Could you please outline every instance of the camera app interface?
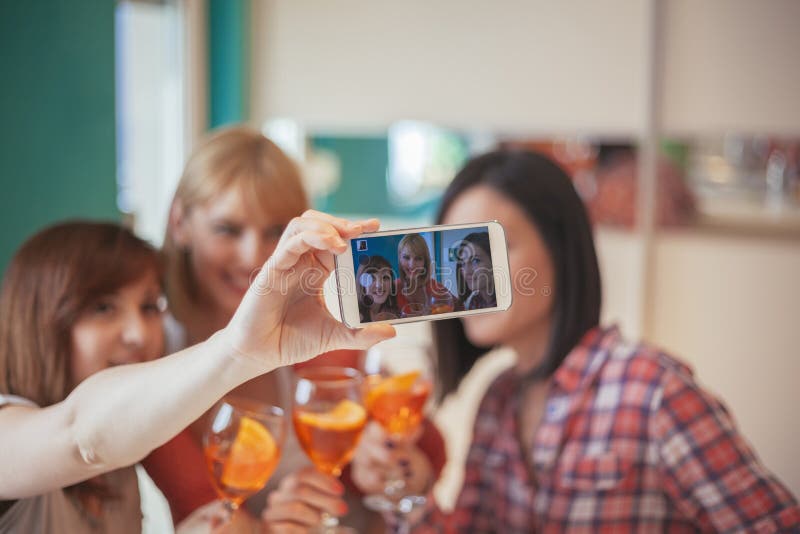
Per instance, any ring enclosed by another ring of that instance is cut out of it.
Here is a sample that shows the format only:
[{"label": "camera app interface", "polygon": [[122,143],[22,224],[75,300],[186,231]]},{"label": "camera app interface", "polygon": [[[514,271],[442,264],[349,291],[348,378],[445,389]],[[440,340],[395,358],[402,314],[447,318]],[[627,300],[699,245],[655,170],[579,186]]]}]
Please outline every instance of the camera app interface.
[{"label": "camera app interface", "polygon": [[382,236],[355,239],[352,247],[356,289],[361,323],[431,315],[459,311],[495,308],[497,304],[488,227],[469,228]]}]

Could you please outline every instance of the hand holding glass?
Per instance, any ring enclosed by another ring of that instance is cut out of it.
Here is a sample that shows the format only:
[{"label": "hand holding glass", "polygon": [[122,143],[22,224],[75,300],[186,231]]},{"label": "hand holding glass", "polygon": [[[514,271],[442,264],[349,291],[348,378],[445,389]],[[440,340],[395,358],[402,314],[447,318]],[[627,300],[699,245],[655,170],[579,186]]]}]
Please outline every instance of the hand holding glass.
[{"label": "hand holding glass", "polygon": [[[367,386],[366,405],[369,415],[395,440],[403,441],[410,439],[418,429],[424,417],[424,412],[432,387],[432,382],[429,376],[430,368],[428,352],[422,347],[395,347],[377,345],[367,352],[364,362]],[[369,508],[384,511],[395,510],[400,511],[424,503],[424,497],[407,494],[406,482],[398,465],[387,474],[383,494],[369,496],[364,500]]]},{"label": "hand holding glass", "polygon": [[[293,413],[293,422],[299,443],[316,467],[324,473],[338,477],[353,455],[367,420],[362,394],[363,382],[361,373],[355,369],[336,367],[312,367],[299,371]],[[326,533],[345,532],[349,530],[338,526],[337,518],[323,513],[322,527],[321,531]]]}]

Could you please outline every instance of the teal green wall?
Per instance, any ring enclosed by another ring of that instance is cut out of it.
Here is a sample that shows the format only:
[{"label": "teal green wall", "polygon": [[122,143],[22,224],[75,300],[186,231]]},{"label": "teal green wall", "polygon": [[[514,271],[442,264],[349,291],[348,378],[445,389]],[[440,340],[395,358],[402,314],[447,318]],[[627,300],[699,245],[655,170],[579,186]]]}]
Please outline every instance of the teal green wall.
[{"label": "teal green wall", "polygon": [[337,214],[357,214],[381,216],[389,215],[432,219],[440,202],[438,197],[413,206],[398,206],[390,200],[387,183],[387,172],[389,160],[387,136],[321,136],[311,136],[311,144],[313,148],[328,151],[335,155],[340,165],[341,181],[338,189],[326,197],[315,199],[315,209]]},{"label": "teal green wall", "polygon": [[250,80],[250,0],[208,0],[209,83],[209,127],[213,128],[229,123],[245,121],[249,118]]},{"label": "teal green wall", "polygon": [[311,139],[312,147],[332,152],[339,161],[341,173],[341,182],[339,188],[330,195],[316,200],[316,208],[334,213],[351,214],[383,214],[393,212],[393,207],[388,200],[386,177],[388,161],[388,145],[386,136],[366,137],[316,136]]},{"label": "teal green wall", "polygon": [[0,5],[0,164],[0,269],[4,270],[12,254],[25,238],[46,224],[69,217],[119,218],[116,207],[114,69],[114,1],[63,0],[59,1],[3,1]]}]

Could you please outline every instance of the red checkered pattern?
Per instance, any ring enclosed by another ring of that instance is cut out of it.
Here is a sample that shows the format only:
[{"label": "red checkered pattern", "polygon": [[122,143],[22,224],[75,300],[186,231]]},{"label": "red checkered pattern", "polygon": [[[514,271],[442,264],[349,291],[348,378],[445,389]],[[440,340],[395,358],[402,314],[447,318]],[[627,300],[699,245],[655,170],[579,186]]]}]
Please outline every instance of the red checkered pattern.
[{"label": "red checkered pattern", "polygon": [[438,532],[554,533],[745,532],[800,532],[800,510],[794,497],[761,465],[720,402],[697,386],[687,366],[651,348],[626,344],[615,329],[590,331],[554,375],[543,418],[532,450],[523,453],[517,439],[517,416],[523,407],[519,405],[519,382],[512,370],[497,378],[484,398],[477,415],[462,491],[452,515],[431,509],[414,532],[420,534]]}]

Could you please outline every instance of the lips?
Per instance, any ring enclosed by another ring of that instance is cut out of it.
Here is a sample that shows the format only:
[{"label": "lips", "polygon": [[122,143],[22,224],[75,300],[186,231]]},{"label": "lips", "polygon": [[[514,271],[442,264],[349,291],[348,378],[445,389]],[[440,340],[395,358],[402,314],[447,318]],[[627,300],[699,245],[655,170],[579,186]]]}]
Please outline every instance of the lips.
[{"label": "lips", "polygon": [[154,356],[142,351],[134,352],[135,353],[121,354],[112,358],[109,362],[109,367],[113,367],[121,365],[126,365],[134,363],[138,363],[148,361],[154,358]]},{"label": "lips", "polygon": [[238,276],[234,276],[227,273],[223,273],[221,278],[227,288],[239,296],[243,296],[247,291],[249,287],[250,281],[249,277]]}]

